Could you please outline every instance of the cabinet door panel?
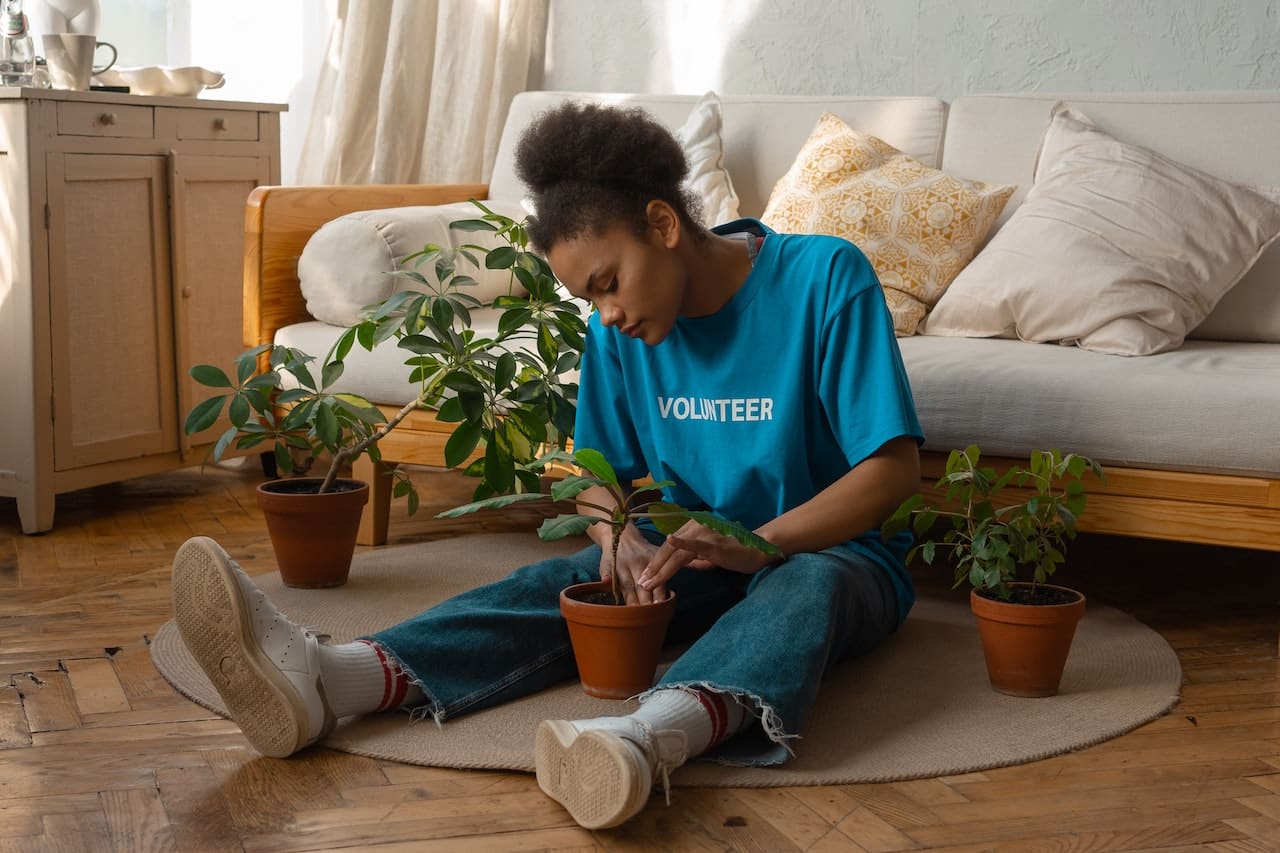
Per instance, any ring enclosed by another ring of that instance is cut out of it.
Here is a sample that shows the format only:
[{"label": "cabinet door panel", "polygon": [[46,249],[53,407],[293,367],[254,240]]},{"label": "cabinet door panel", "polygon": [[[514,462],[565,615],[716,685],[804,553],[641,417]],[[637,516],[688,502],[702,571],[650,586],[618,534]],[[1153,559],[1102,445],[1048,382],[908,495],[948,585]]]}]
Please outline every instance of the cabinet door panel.
[{"label": "cabinet door panel", "polygon": [[[180,419],[185,422],[186,414],[197,404],[218,392],[192,381],[188,372],[192,364],[212,364],[231,374],[231,360],[243,350],[243,285],[244,213],[247,197],[254,188],[270,181],[270,158],[178,155],[172,158],[172,201],[174,260],[174,294]],[[225,417],[209,429],[192,437],[181,435],[184,454],[193,443],[213,442],[229,424]]]},{"label": "cabinet door panel", "polygon": [[156,156],[50,154],[46,160],[49,208],[50,297],[54,396],[54,469],[62,470],[178,449],[174,395],[173,343],[165,157]]}]

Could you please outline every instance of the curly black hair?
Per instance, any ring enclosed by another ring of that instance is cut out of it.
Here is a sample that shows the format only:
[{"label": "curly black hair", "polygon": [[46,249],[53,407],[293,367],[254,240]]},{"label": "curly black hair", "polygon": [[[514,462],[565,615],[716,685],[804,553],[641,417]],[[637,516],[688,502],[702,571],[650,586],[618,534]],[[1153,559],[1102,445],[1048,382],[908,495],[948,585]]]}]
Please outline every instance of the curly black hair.
[{"label": "curly black hair", "polygon": [[675,210],[687,230],[697,238],[703,236],[700,202],[681,184],[689,169],[682,149],[671,133],[644,110],[568,101],[539,115],[524,132],[517,147],[515,166],[517,174],[530,191],[536,212],[528,224],[528,235],[535,248],[544,252],[561,240],[597,235],[618,222],[642,237],[648,226],[646,207],[651,200],[663,200]]}]

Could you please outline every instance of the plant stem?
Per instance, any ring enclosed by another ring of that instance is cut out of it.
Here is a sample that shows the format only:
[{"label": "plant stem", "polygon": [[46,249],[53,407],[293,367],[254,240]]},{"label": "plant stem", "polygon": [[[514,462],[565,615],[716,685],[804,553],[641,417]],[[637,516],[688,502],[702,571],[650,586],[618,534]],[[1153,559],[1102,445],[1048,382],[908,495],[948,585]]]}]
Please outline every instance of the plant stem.
[{"label": "plant stem", "polygon": [[407,404],[392,418],[360,442],[339,451],[334,457],[330,467],[318,493],[325,493],[331,490],[340,468],[347,462],[353,460],[396,427],[404,418],[423,404],[425,395],[416,398]]},{"label": "plant stem", "polygon": [[611,522],[612,533],[610,570],[611,590],[615,607],[624,604],[620,591],[616,570],[617,555],[620,544],[620,540],[625,524],[619,524],[615,522]]}]

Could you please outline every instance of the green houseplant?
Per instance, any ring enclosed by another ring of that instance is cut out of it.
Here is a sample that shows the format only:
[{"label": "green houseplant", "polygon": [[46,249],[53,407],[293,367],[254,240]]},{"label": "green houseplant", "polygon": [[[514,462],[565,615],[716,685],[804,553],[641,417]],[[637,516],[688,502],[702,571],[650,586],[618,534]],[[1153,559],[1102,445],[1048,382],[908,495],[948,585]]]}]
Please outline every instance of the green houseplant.
[{"label": "green houseplant", "polygon": [[612,551],[609,557],[609,580],[572,585],[561,592],[560,607],[566,619],[584,691],[599,698],[626,699],[651,686],[667,627],[674,612],[675,600],[673,593],[660,602],[624,606],[614,569],[621,533],[629,523],[648,518],[662,533],[673,534],[689,519],[769,555],[781,554],[777,547],[740,524],[704,511],[689,510],[676,504],[655,499],[658,490],[673,483],[667,481],[648,483],[636,488],[624,488],[612,466],[598,450],[581,447],[570,454],[562,450],[551,451],[531,466],[539,470],[550,464],[575,465],[587,474],[570,474],[552,485],[550,493],[524,493],[490,497],[442,512],[438,517],[452,518],[485,509],[497,509],[519,502],[540,500],[571,501],[593,486],[606,489],[614,505],[608,506],[579,501],[579,505],[596,512],[565,512],[543,522],[538,532],[541,539],[549,541],[583,533],[593,524],[608,524],[612,529]]},{"label": "green houseplant", "polygon": [[[496,245],[465,244],[455,249],[430,244],[401,262],[411,267],[393,273],[418,285],[368,308],[362,321],[344,330],[321,360],[294,348],[270,344],[248,349],[236,358],[230,375],[212,364],[192,367],[192,378],[221,392],[192,409],[183,427],[189,435],[209,428],[225,411],[230,424],[210,450],[215,462],[231,449],[270,448],[278,467],[287,474],[295,472],[295,453],[309,461],[327,453],[331,460],[324,477],[279,479],[257,489],[285,582],[297,586],[334,586],[345,582],[368,485],[339,476],[362,453],[379,462],[378,442],[418,408],[434,408],[440,421],[457,424],[445,447],[445,463],[479,478],[475,497],[540,489],[540,479],[532,463],[549,447],[566,447],[575,416],[576,384],[567,377],[578,365],[585,329],[579,306],[562,296],[547,261],[529,251],[525,226],[474,201],[480,216],[451,223],[453,230],[490,233]],[[370,350],[393,339],[405,353],[408,382],[417,392],[389,416],[364,396],[339,390],[347,356],[356,345]],[[508,292],[486,305],[467,292],[478,284],[463,268],[483,267],[508,272]],[[481,307],[500,310],[496,334],[482,334],[473,327],[473,312]],[[393,494],[407,498],[410,513],[417,510],[418,497],[407,475],[397,471]],[[321,521],[316,516],[329,504],[340,504],[339,520]],[[317,542],[319,532],[331,533],[334,541]],[[484,453],[467,465],[482,445]]]},{"label": "green houseplant", "polygon": [[[969,582],[971,608],[977,617],[991,684],[996,691],[1019,696],[1056,695],[1077,623],[1083,614],[1086,598],[1077,591],[1047,583],[1064,561],[1067,545],[1077,534],[1077,519],[1087,504],[1084,475],[1105,476],[1102,467],[1088,457],[1051,450],[1032,451],[1027,466],[1011,466],[1001,473],[982,464],[978,446],[951,451],[944,472],[935,487],[945,500],[933,506],[920,493],[906,500],[881,528],[886,539],[911,526],[919,540],[909,553],[908,561],[920,554],[930,566],[941,551],[950,553],[956,586]],[[945,529],[940,538],[932,534],[936,525]]]}]

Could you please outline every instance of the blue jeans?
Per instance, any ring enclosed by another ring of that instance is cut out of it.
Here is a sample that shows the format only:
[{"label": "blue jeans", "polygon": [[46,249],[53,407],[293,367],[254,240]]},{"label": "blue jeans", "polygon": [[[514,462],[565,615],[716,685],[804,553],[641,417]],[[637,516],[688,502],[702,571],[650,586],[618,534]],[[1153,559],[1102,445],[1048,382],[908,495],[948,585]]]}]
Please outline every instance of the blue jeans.
[{"label": "blue jeans", "polygon": [[[655,688],[694,687],[729,693],[754,708],[763,724],[727,742],[707,757],[733,764],[766,765],[783,763],[790,753],[786,742],[800,731],[816,697],[822,676],[833,663],[873,650],[900,624],[897,596],[887,570],[868,555],[857,542],[814,553],[800,554],[751,576],[722,570],[679,572],[667,585],[676,595],[676,609],[667,637],[667,644],[692,643],[667,670]],[[404,622],[369,637],[393,655],[427,696],[424,711],[439,721],[524,696],[578,676],[568,634],[558,603],[561,588],[599,579],[601,548],[593,545],[573,555],[549,559],[520,568],[503,580],[457,595]]]}]

